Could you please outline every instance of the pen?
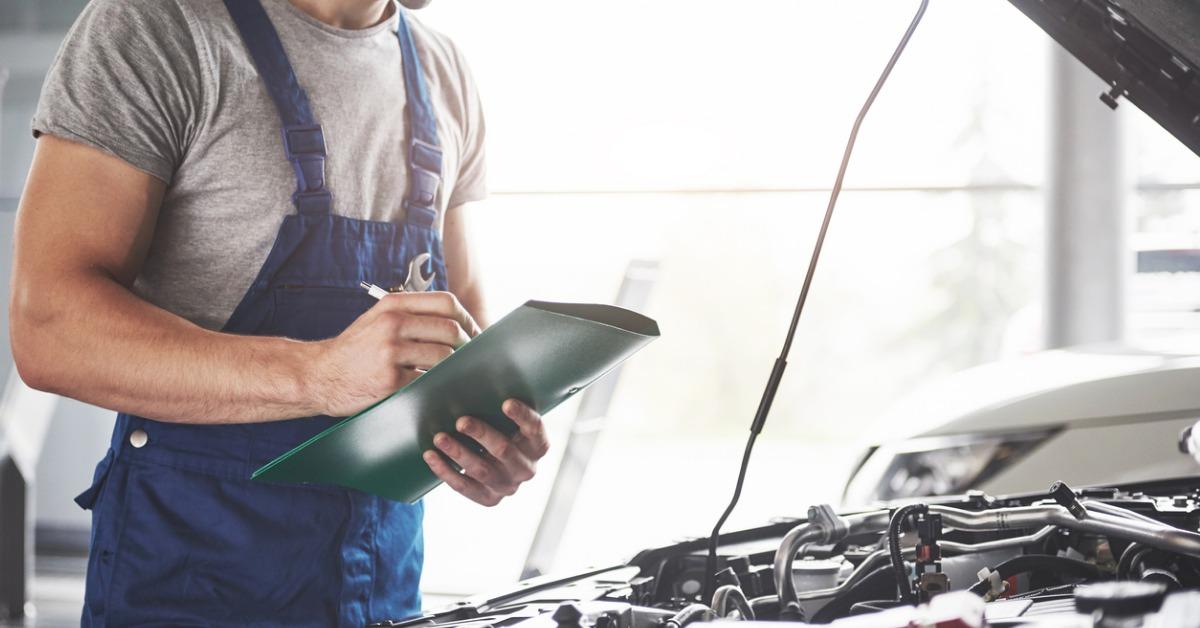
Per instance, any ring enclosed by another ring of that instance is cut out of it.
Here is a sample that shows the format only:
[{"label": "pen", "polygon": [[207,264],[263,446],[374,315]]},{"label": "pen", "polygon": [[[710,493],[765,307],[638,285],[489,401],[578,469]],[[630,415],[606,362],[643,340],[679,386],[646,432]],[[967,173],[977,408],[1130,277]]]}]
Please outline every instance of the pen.
[{"label": "pen", "polygon": [[360,282],[360,286],[365,289],[370,296],[376,299],[381,299],[391,293],[388,291],[374,284],[364,281]]}]

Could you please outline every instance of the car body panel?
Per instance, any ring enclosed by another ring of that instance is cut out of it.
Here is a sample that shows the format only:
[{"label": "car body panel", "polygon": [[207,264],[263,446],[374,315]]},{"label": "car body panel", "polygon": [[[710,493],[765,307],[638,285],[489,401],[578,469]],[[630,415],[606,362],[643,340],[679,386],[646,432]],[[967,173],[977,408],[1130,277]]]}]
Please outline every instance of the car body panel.
[{"label": "car body panel", "polygon": [[895,405],[882,422],[888,427],[847,483],[847,501],[862,495],[861,487],[887,480],[886,462],[897,453],[940,449],[995,436],[1039,435],[1036,444],[996,471],[983,475],[965,489],[978,489],[997,495],[1042,490],[1048,481],[1059,480],[1080,484],[1109,484],[1196,475],[1195,460],[1178,451],[1178,438],[1183,429],[1200,419],[1200,356],[1145,351],[1119,344],[1042,352],[970,369],[924,389]]}]

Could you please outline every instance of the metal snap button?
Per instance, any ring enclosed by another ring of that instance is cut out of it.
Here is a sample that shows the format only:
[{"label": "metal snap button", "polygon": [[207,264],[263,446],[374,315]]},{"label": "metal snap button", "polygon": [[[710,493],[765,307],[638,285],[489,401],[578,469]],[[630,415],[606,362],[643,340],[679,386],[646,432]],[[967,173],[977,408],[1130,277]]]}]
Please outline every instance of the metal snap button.
[{"label": "metal snap button", "polygon": [[148,435],[143,429],[136,429],[130,433],[130,438],[129,436],[130,444],[135,448],[143,448],[148,442]]}]

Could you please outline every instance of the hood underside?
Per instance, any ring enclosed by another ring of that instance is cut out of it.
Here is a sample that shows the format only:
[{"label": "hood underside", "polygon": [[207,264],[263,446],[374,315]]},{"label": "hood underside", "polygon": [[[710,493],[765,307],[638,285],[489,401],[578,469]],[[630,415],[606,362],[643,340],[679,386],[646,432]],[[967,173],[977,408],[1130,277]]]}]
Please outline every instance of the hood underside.
[{"label": "hood underside", "polygon": [[1109,84],[1111,90],[1100,98],[1114,108],[1120,97],[1126,98],[1155,120],[1195,153],[1200,155],[1200,79],[1197,74],[1200,62],[1200,3],[1191,0],[1009,0],[1061,45]]}]

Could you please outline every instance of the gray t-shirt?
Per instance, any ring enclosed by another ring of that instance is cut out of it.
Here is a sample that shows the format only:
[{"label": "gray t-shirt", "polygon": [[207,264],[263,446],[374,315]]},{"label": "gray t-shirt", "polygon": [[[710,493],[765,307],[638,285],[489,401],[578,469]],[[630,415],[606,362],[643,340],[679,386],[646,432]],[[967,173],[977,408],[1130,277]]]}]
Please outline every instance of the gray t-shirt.
[{"label": "gray t-shirt", "polygon": [[[46,79],[32,127],[35,136],[45,133],[92,145],[168,183],[148,255],[133,290],[146,300],[210,329],[223,326],[266,259],[283,217],[295,211],[290,199],[297,183],[282,146],[279,118],[222,0],[91,0],[69,32]],[[319,22],[283,0],[262,0],[324,131],[327,145],[326,179],[338,215],[377,221],[402,221],[406,181],[404,90],[396,17],[365,30],[342,30]],[[485,197],[484,124],[478,95],[463,59],[451,42],[406,13],[435,107],[445,175],[437,206],[441,211]]]}]

